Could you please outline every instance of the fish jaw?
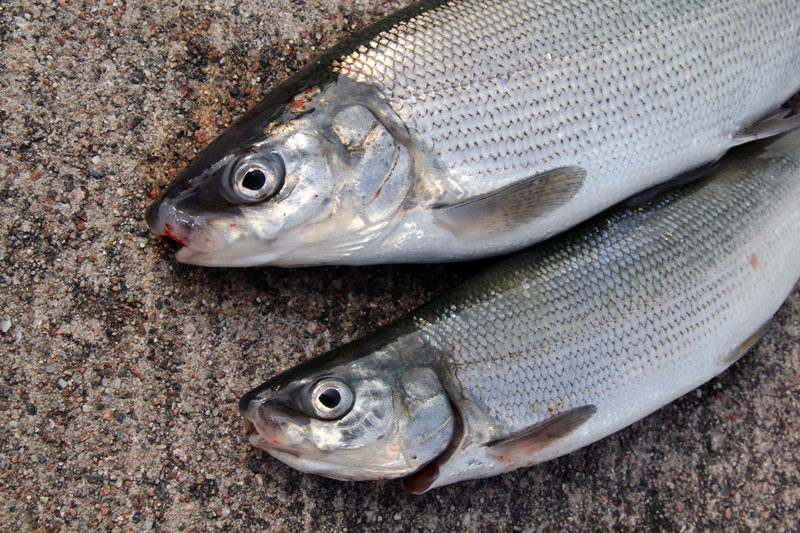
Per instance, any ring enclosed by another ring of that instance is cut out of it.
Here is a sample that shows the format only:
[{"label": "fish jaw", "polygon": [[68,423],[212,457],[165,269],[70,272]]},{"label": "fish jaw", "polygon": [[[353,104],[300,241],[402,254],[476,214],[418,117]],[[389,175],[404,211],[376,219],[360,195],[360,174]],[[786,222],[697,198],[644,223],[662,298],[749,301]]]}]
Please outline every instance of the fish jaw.
[{"label": "fish jaw", "polygon": [[210,251],[199,250],[188,247],[181,247],[175,251],[175,258],[182,263],[200,266],[211,267],[245,267],[279,263],[283,254],[277,250],[266,250],[256,258],[249,254],[238,254],[228,246],[223,246],[216,250]]},{"label": "fish jaw", "polygon": [[227,245],[224,235],[201,217],[193,215],[182,210],[177,204],[166,202],[153,204],[147,211],[146,218],[148,224],[157,236],[168,243],[178,254],[209,253],[221,250]]},{"label": "fish jaw", "polygon": [[370,224],[359,218],[353,218],[345,221],[326,220],[316,223],[309,223],[283,232],[279,235],[270,234],[262,237],[241,222],[223,232],[215,232],[221,243],[219,247],[203,249],[195,246],[179,246],[175,251],[175,256],[178,261],[189,264],[211,267],[246,267],[266,265],[285,267],[298,267],[319,264],[359,264],[361,255],[371,249],[370,245],[378,242],[387,235],[387,221]]},{"label": "fish jaw", "polygon": [[326,449],[322,442],[308,439],[309,423],[301,418],[283,414],[273,406],[263,406],[254,412],[243,413],[250,429],[248,440],[253,447],[263,450],[276,459],[297,470],[343,481],[359,481],[383,478],[395,478],[403,476],[409,468],[402,459],[403,455],[398,449],[386,449],[386,457],[395,456],[393,461],[383,461],[378,469],[364,468],[364,451],[360,449],[334,452]]}]

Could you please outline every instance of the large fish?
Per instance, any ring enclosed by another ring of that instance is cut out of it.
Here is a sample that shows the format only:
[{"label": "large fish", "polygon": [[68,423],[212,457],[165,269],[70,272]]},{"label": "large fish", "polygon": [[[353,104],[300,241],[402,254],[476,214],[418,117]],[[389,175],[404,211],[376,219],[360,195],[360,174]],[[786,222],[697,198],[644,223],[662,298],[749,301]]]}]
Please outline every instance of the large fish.
[{"label": "large fish", "polygon": [[566,454],[625,427],[719,374],[750,348],[800,277],[800,130],[783,137],[740,148],[715,175],[641,208],[619,209],[502,262],[382,330],[288,370],[243,396],[239,407],[252,430],[250,443],[297,469],[339,479],[405,478],[406,487],[415,492],[464,480],[494,475]]},{"label": "large fish", "polygon": [[450,261],[490,255],[524,247],[563,230],[640,191],[714,161],[733,145],[789,128],[799,120],[785,120],[779,106],[800,88],[800,2],[794,0],[655,0],[591,2],[560,0],[454,0],[420,2],[342,42],[277,88],[206,148],[150,208],[147,217],[153,231],[178,247],[177,259],[192,264],[226,266]]}]

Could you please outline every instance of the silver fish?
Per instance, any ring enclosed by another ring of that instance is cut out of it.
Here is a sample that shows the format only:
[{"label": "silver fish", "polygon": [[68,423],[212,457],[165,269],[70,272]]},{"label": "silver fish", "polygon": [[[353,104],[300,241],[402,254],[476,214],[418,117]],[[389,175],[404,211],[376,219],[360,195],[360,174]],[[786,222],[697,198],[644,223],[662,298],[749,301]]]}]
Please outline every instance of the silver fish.
[{"label": "silver fish", "polygon": [[620,209],[504,261],[380,331],[286,371],[243,396],[239,407],[252,430],[249,442],[296,469],[339,479],[404,478],[407,489],[416,492],[464,480],[490,476],[561,456],[624,428],[724,371],[751,347],[800,277],[800,131],[738,149],[713,178],[700,181],[645,207]]},{"label": "silver fish", "polygon": [[588,2],[561,0],[455,0],[422,2],[404,9],[336,46],[281,85],[206,148],[150,208],[146,218],[154,232],[177,246],[178,261],[215,266],[342,264],[449,261],[486,256],[524,247],[568,228],[631,195],[717,159],[733,145],[791,128],[800,118],[785,119],[779,106],[800,88],[800,3],[795,0],[656,0]]}]

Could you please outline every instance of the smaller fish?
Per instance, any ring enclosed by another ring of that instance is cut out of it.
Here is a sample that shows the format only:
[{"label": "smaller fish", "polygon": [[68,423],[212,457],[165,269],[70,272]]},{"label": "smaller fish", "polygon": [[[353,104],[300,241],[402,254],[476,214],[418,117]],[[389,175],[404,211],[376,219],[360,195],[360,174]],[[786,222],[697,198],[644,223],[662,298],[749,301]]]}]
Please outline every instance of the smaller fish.
[{"label": "smaller fish", "polygon": [[403,478],[407,489],[417,493],[455,482],[499,474],[557,457],[596,441],[631,424],[719,374],[751,348],[800,276],[800,130],[776,139],[744,147],[724,161],[713,179],[704,179],[651,204],[633,209],[620,209],[500,263],[386,328],[286,371],[243,396],[239,407],[251,430],[250,443],[298,470],[346,480]]}]

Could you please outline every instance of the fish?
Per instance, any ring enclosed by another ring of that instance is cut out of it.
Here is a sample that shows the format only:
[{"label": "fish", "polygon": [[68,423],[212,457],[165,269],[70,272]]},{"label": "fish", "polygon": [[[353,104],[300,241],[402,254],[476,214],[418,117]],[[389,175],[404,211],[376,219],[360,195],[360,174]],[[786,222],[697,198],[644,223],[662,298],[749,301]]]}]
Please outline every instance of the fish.
[{"label": "fish", "polygon": [[744,355],[757,341],[800,277],[800,131],[734,149],[713,174],[641,207],[619,207],[528,250],[508,257],[385,327],[282,372],[240,397],[239,408],[249,430],[249,443],[297,470],[342,480],[402,479],[405,488],[415,494],[460,481],[497,475],[565,455],[622,429],[717,376]]},{"label": "fish", "polygon": [[281,84],[203,150],[147,210],[146,219],[153,232],[175,247],[177,261],[205,266],[287,266],[460,261],[501,254],[544,240],[635,194],[713,163],[733,146],[800,125],[800,116],[789,117],[783,104],[800,88],[800,4],[795,0],[653,0],[589,2],[562,0],[433,0],[410,5],[341,42]]}]

